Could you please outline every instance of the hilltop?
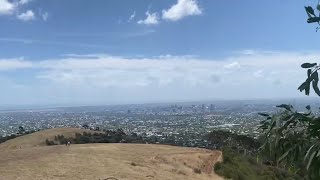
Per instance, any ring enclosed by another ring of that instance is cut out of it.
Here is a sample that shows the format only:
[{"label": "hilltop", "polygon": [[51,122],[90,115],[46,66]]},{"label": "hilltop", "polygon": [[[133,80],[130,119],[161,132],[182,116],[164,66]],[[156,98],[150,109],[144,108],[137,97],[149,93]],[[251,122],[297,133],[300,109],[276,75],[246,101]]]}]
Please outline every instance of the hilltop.
[{"label": "hilltop", "polygon": [[[47,146],[43,143],[45,139],[63,133],[71,136],[75,133],[80,131],[80,129],[64,129],[54,129],[37,132],[8,141],[0,145],[0,180],[23,179],[25,180],[44,179],[106,179],[109,177],[114,177],[120,180],[133,180],[156,179],[162,180],[179,179],[192,180],[196,179],[203,180],[216,179],[218,180],[223,179],[213,173],[213,164],[221,159],[221,152],[195,148],[189,148],[163,145],[141,144],[124,144],[120,143],[114,144],[110,143],[104,144],[86,144],[76,145],[74,144],[69,147],[63,145]],[[16,147],[21,144],[22,149]]]},{"label": "hilltop", "polygon": [[93,133],[94,131],[84,129],[74,128],[51,128],[53,129],[48,129],[39,131],[29,134],[18,137],[0,144],[0,149],[12,149],[27,148],[39,146],[46,146],[45,140],[47,139],[50,140],[54,140],[54,137],[58,135],[64,135],[66,138],[75,136],[75,133],[91,132]]}]

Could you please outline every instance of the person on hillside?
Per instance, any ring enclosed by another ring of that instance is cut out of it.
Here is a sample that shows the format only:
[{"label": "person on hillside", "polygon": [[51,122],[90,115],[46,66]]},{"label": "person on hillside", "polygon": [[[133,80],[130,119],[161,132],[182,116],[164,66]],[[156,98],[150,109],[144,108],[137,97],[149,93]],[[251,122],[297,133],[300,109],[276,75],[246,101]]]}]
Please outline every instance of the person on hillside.
[{"label": "person on hillside", "polygon": [[65,141],[65,145],[68,146],[68,141]]}]

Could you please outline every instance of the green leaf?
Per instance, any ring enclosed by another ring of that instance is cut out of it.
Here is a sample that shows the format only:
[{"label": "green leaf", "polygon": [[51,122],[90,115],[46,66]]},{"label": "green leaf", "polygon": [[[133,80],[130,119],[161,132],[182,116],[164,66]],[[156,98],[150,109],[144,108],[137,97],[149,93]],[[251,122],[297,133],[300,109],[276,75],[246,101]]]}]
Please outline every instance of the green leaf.
[{"label": "green leaf", "polygon": [[[300,66],[303,68],[311,68],[317,65],[317,63],[304,63]],[[320,19],[319,18],[319,20],[320,20]]]},{"label": "green leaf", "polygon": [[307,12],[308,17],[311,18],[313,17]]},{"label": "green leaf", "polygon": [[307,13],[315,16],[314,9],[310,6],[306,7],[305,8],[305,9]]},{"label": "green leaf", "polygon": [[305,91],[305,95],[309,96],[310,92],[310,82],[308,86],[306,86]]},{"label": "green leaf", "polygon": [[306,108],[308,110],[310,110],[311,109],[310,105],[307,105]]},{"label": "green leaf", "polygon": [[308,69],[307,74],[308,77],[310,77],[312,70],[310,69]]},{"label": "green leaf", "polygon": [[310,83],[308,84],[307,82],[303,82],[298,88],[299,91],[300,89],[300,93],[301,92],[306,89],[306,88],[309,84],[310,87]]},{"label": "green leaf", "polygon": [[312,18],[308,18],[307,22],[310,23],[319,22],[320,21],[320,17],[310,17]]},{"label": "green leaf", "polygon": [[319,79],[318,72],[316,70],[312,75],[313,79],[317,81],[319,81]]},{"label": "green leaf", "polygon": [[320,95],[320,91],[318,86],[318,82],[319,81],[316,80],[312,81],[312,85],[315,92],[319,97]]},{"label": "green leaf", "polygon": [[[311,112],[310,109],[309,112],[304,113],[301,115],[308,116],[312,113]],[[303,118],[302,120],[304,120]]]},{"label": "green leaf", "polygon": [[269,117],[269,115],[265,113],[257,113],[260,115],[265,117]]},{"label": "green leaf", "polygon": [[314,151],[311,155],[308,162],[307,166],[307,170],[308,170],[312,162],[316,152],[318,151]]},{"label": "green leaf", "polygon": [[269,134],[267,135],[270,136],[270,133],[276,125],[276,121],[274,119],[270,125],[268,132],[265,134]]},{"label": "green leaf", "polygon": [[283,108],[289,111],[291,111],[292,107],[291,105],[283,104],[277,106],[275,107]]},{"label": "green leaf", "polygon": [[315,145],[312,145],[308,150],[304,158],[304,162],[305,161],[309,154],[311,150]]},{"label": "green leaf", "polygon": [[277,161],[278,161],[278,165],[280,161],[286,157],[287,157],[287,156],[289,153],[293,148],[291,148],[283,154]]}]

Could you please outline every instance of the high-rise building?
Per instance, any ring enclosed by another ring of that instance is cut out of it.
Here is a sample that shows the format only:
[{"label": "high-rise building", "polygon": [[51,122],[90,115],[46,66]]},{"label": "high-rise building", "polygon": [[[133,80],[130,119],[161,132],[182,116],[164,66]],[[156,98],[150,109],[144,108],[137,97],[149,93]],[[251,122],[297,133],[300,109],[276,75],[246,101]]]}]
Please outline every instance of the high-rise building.
[{"label": "high-rise building", "polygon": [[214,105],[212,104],[210,104],[210,112],[213,112],[214,110]]}]

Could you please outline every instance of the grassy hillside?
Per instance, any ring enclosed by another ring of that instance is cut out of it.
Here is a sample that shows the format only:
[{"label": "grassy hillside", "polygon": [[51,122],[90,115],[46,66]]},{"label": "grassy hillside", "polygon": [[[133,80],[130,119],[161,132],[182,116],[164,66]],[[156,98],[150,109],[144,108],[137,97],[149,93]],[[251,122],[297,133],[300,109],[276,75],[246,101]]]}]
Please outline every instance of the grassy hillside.
[{"label": "grassy hillside", "polygon": [[202,180],[218,180],[222,179],[212,172],[214,163],[221,158],[221,152],[194,148],[189,148],[161,145],[139,144],[110,144],[94,144],[72,145],[68,147],[62,145],[54,146],[43,146],[1,151],[0,156],[0,168],[1,180],[22,179],[26,180],[45,179],[105,179],[109,177],[113,177],[123,180],[135,180],[154,179],[163,180],[176,179],[193,180],[197,179]]},{"label": "grassy hillside", "polygon": [[27,148],[37,146],[46,146],[45,141],[46,139],[50,140],[54,140],[55,135],[63,135],[68,138],[69,137],[74,137],[75,133],[92,132],[94,131],[76,128],[55,128],[53,129],[48,129],[36,132],[18,137],[14,139],[5,142],[1,144],[0,145],[0,149],[12,149]]}]

